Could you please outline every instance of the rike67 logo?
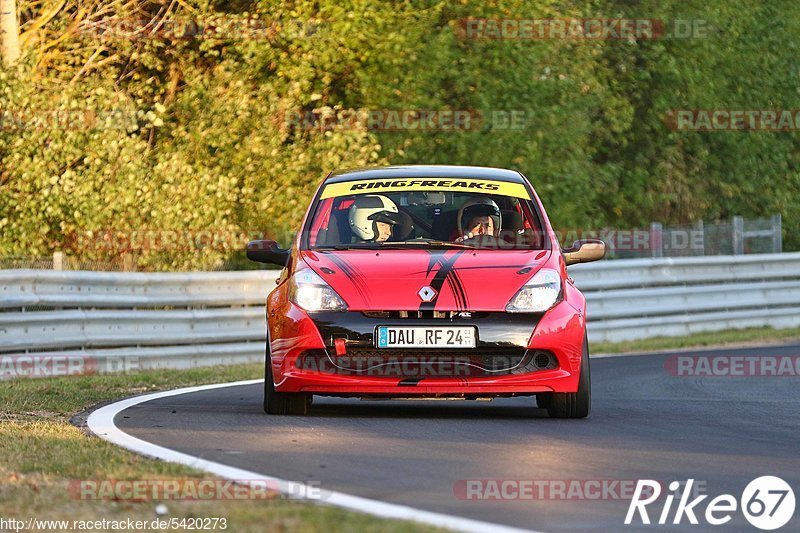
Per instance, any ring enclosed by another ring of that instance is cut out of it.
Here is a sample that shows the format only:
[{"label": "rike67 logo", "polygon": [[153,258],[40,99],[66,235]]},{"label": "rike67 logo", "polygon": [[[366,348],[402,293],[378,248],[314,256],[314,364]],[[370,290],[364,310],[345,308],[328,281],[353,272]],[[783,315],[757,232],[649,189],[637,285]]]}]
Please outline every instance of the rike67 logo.
[{"label": "rike67 logo", "polygon": [[[705,510],[701,513],[702,505],[709,495],[697,495],[690,500],[695,479],[688,479],[679,495],[678,491],[682,484],[677,481],[669,483],[669,492],[666,496],[656,523],[662,525],[669,523],[676,525],[680,524],[684,518],[691,524],[698,525],[698,514],[709,525],[723,525],[729,522],[739,509],[751,525],[762,530],[775,530],[787,524],[794,514],[795,506],[795,496],[791,486],[782,479],[774,476],[762,476],[751,481],[745,488],[739,500],[730,494],[722,494],[705,503]],[[637,515],[642,524],[652,524],[647,507],[658,500],[662,491],[660,483],[654,480],[638,480],[624,523],[629,526]],[[678,501],[673,514],[673,504],[677,497]]]}]

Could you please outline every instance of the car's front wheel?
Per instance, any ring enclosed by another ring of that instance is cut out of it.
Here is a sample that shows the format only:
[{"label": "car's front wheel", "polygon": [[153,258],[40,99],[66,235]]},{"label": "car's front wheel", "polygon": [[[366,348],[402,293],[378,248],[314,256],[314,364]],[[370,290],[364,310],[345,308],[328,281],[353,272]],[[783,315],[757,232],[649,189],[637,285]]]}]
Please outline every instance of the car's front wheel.
[{"label": "car's front wheel", "polygon": [[275,390],[272,370],[271,359],[269,351],[267,351],[265,363],[264,398],[264,409],[266,413],[280,415],[306,415],[311,402],[312,396],[305,393],[282,393]]},{"label": "car's front wheel", "polygon": [[585,418],[590,414],[591,408],[591,384],[588,342],[585,337],[584,341],[579,380],[579,384],[577,392],[571,393],[552,393],[541,402],[537,398],[537,402],[542,407],[546,408],[549,416],[555,418]]}]

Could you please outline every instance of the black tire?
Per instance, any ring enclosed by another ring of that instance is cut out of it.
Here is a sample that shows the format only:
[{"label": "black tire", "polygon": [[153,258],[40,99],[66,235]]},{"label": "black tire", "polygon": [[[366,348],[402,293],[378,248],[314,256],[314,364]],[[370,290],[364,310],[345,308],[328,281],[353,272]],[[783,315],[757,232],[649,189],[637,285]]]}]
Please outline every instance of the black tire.
[{"label": "black tire", "polygon": [[312,402],[312,396],[305,393],[281,393],[275,391],[271,365],[271,359],[268,346],[265,361],[264,400],[264,409],[266,413],[276,415],[308,415],[308,409]]},{"label": "black tire", "polygon": [[536,395],[537,406],[540,408],[547,408],[551,402],[553,394],[551,393],[541,393]]},{"label": "black tire", "polygon": [[583,345],[583,351],[580,369],[579,383],[577,392],[573,393],[553,393],[544,403],[545,405],[538,404],[546,408],[549,416],[553,418],[585,418],[589,416],[591,409],[591,382],[588,343],[585,337]]}]

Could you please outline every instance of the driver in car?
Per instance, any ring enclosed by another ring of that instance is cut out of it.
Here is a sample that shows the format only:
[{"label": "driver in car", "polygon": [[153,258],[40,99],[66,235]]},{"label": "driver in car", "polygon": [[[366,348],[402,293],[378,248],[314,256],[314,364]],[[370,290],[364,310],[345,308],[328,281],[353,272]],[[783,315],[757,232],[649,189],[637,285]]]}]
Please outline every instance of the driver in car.
[{"label": "driver in car", "polygon": [[460,236],[453,241],[459,243],[470,239],[479,238],[484,235],[496,238],[501,230],[502,218],[500,210],[496,203],[489,198],[476,198],[466,201],[459,210],[458,219]]}]

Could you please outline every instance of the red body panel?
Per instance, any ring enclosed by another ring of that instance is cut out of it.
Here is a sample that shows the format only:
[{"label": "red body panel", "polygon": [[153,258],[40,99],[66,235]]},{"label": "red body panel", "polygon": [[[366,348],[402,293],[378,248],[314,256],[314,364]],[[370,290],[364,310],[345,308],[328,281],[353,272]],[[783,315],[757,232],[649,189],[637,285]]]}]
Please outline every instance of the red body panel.
[{"label": "red body panel", "polygon": [[424,286],[431,286],[439,293],[433,308],[440,311],[503,311],[510,300],[551,255],[551,251],[435,250],[410,249],[381,251],[359,250],[315,252],[300,252],[301,258],[341,296],[351,311],[376,310],[413,310],[420,307],[421,301],[417,293]]}]

